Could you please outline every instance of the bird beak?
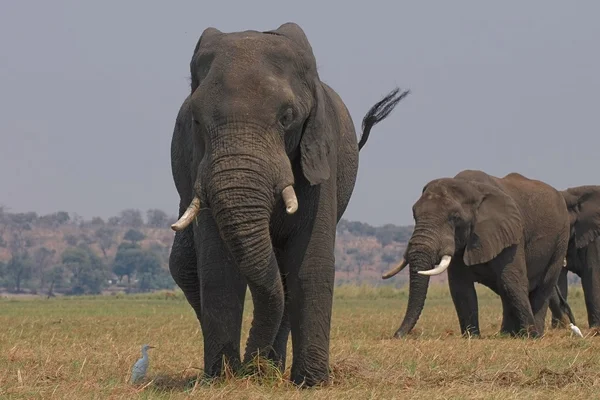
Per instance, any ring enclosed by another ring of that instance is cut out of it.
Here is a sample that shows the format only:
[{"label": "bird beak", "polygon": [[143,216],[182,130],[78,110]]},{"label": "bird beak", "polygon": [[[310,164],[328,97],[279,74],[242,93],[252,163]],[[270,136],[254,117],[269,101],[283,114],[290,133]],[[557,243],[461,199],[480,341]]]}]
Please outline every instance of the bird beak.
[{"label": "bird beak", "polygon": [[147,348],[153,349],[157,347],[154,346],[150,346]]}]

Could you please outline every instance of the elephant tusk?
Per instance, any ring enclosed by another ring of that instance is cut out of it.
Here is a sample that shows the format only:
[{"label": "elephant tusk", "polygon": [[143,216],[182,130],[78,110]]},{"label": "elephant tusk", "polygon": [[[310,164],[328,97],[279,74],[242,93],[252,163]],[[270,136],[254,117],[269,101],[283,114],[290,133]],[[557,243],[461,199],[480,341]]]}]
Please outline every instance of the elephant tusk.
[{"label": "elephant tusk", "polygon": [[297,211],[298,207],[298,202],[293,186],[289,185],[283,189],[282,193],[282,197],[286,206],[286,212],[289,214],[293,214]]},{"label": "elephant tusk", "polygon": [[403,259],[400,264],[386,273],[382,275],[382,279],[386,279],[390,278],[395,275],[401,271],[408,265],[407,260]]},{"label": "elephant tusk", "polygon": [[434,268],[430,270],[422,271],[418,271],[418,274],[425,275],[429,276],[438,275],[442,273],[447,269],[451,262],[451,256],[447,255],[443,255],[442,259],[438,265]]},{"label": "elephant tusk", "polygon": [[171,229],[175,231],[180,231],[188,227],[191,223],[197,216],[200,210],[200,198],[197,196],[195,196],[186,210],[179,220],[175,223],[171,225]]}]

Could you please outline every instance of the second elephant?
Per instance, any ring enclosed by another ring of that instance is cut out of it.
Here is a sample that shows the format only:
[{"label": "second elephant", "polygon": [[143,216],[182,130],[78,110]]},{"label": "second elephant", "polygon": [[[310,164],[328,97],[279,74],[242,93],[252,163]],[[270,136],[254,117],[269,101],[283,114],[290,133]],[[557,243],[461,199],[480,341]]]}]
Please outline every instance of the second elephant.
[{"label": "second elephant", "polygon": [[569,219],[563,198],[557,190],[542,182],[513,173],[499,179],[481,171],[465,170],[451,178],[436,179],[428,183],[413,208],[415,227],[408,244],[404,259],[398,267],[383,276],[385,280],[410,264],[410,285],[407,312],[394,337],[406,336],[415,325],[423,309],[429,283],[429,276],[439,274],[447,269],[450,291],[458,317],[462,334],[479,335],[478,303],[474,283],[481,283],[500,295],[503,308],[502,332],[514,335],[522,331],[535,337],[543,334],[545,317],[550,296],[555,287],[567,249],[569,237]]},{"label": "second elephant", "polygon": [[[588,185],[586,186],[572,187],[561,192],[565,200],[570,217],[571,232],[567,255],[566,268],[563,269],[559,278],[558,285],[564,298],[567,299],[568,290],[567,279],[567,272],[571,271],[580,277],[586,305],[589,328],[600,327],[600,196],[600,186]],[[560,307],[558,297],[555,293],[551,299],[550,306],[552,313],[552,326],[555,327],[566,322]]]}]

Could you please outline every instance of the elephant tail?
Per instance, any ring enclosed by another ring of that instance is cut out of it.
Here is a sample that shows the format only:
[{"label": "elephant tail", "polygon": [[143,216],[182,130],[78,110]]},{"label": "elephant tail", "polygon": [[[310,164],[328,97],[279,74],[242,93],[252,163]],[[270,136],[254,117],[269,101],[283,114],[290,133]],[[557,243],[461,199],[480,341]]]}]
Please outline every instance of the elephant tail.
[{"label": "elephant tail", "polygon": [[560,307],[562,311],[566,313],[570,321],[573,325],[576,325],[574,316],[570,307],[566,300],[563,296],[558,286],[559,285],[555,285],[555,291],[557,292],[559,299],[560,303]]},{"label": "elephant tail", "polygon": [[372,127],[387,117],[394,109],[399,102],[410,93],[410,89],[399,94],[400,88],[396,88],[374,105],[372,107],[367,113],[363,119],[362,126],[362,134],[358,145],[360,150],[366,143],[369,137],[370,133]]}]

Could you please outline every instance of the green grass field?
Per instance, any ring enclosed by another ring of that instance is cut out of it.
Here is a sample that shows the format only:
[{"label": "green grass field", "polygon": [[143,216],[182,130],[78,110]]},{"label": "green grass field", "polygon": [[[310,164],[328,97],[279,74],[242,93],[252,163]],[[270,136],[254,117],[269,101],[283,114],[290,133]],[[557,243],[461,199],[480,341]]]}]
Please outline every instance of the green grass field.
[{"label": "green grass field", "polygon": [[[410,338],[400,340],[390,339],[404,314],[407,300],[407,291],[388,288],[350,287],[336,288],[332,329],[331,358],[332,380],[326,387],[298,390],[286,381],[289,370],[282,377],[269,370],[262,376],[224,379],[210,384],[195,379],[202,366],[202,341],[199,326],[190,307],[180,294],[175,298],[159,294],[140,296],[107,296],[42,300],[0,299],[0,398],[47,399],[176,399],[192,397],[206,399],[280,399],[315,398],[338,399],[398,399],[415,398],[440,399],[541,398],[545,399],[600,398],[600,337],[593,337],[588,327],[581,288],[571,288],[569,300],[585,339],[572,336],[569,329],[550,330],[548,317],[546,336],[538,340],[509,338],[497,336],[501,319],[500,299],[484,287],[478,286],[482,339],[461,339],[455,312],[446,286],[432,286],[422,315]],[[146,381],[133,387],[128,382],[131,367],[140,354],[140,348],[145,342],[158,347],[150,352],[150,364]],[[244,320],[244,342],[249,328],[251,306],[249,301]]]}]

